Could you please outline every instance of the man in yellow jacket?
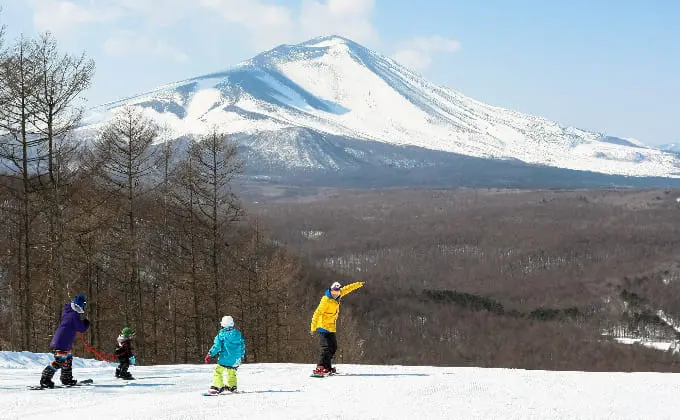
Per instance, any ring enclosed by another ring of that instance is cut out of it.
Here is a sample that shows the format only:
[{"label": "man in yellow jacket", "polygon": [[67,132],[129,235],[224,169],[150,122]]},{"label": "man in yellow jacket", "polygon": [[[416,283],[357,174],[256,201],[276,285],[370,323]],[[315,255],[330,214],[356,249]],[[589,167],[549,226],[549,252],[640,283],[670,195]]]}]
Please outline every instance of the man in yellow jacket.
[{"label": "man in yellow jacket", "polygon": [[313,376],[323,376],[336,373],[336,369],[332,365],[332,360],[337,349],[336,328],[336,322],[339,315],[339,310],[341,299],[346,295],[363,286],[364,282],[356,282],[342,287],[339,282],[335,282],[326,291],[313,315],[310,330],[311,335],[318,331],[320,338],[320,355],[317,367],[313,372]]}]

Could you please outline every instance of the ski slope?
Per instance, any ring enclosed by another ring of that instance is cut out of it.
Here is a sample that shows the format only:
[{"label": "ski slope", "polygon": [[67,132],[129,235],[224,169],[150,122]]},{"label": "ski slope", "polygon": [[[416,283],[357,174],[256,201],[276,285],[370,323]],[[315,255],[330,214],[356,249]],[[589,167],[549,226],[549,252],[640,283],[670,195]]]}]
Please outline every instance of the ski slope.
[{"label": "ski slope", "polygon": [[113,378],[115,366],[92,361],[77,361],[82,368],[74,368],[74,377],[81,379],[94,378],[95,385],[63,389],[32,391],[26,387],[37,384],[42,368],[40,354],[33,360],[27,357],[25,367],[5,367],[12,353],[0,352],[0,408],[0,419],[49,419],[54,418],[85,419],[245,419],[526,419],[678,419],[680,384],[680,374],[552,372],[499,369],[353,365],[337,365],[345,375],[325,378],[308,377],[313,365],[285,364],[245,364],[239,370],[239,387],[244,393],[207,397],[200,395],[211,385],[213,365],[133,366],[131,371],[139,380],[126,382]]}]

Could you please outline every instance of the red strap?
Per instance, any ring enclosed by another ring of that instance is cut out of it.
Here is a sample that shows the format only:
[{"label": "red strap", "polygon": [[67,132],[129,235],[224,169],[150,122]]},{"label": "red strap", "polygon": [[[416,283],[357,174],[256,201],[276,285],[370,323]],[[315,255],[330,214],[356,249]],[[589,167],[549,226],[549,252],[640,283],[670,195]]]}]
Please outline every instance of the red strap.
[{"label": "red strap", "polygon": [[96,350],[92,347],[87,344],[84,339],[82,333],[78,332],[78,334],[85,348],[92,353],[97,357],[102,360],[108,362],[115,362],[116,360],[116,356],[114,355],[105,353],[101,353]]}]

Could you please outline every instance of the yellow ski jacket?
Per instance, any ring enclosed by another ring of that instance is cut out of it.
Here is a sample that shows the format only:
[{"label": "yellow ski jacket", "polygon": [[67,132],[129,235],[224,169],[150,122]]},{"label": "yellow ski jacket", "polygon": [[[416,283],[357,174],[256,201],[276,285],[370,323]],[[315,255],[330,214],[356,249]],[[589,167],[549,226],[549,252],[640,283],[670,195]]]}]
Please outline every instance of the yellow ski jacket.
[{"label": "yellow ski jacket", "polygon": [[340,290],[339,298],[335,299],[331,296],[330,289],[326,290],[326,291],[313,315],[310,329],[311,331],[328,332],[336,332],[336,323],[339,313],[340,302],[341,298],[350,293],[363,286],[364,282],[356,282],[343,286]]}]

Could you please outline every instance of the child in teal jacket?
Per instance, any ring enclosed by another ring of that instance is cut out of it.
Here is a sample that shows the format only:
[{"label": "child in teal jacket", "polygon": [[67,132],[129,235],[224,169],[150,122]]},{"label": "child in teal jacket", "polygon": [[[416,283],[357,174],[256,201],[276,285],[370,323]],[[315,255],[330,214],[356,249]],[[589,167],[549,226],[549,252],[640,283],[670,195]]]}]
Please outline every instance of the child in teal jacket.
[{"label": "child in teal jacket", "polygon": [[[236,392],[237,388],[237,380],[236,371],[245,355],[245,341],[240,331],[234,328],[234,319],[230,316],[224,316],[221,321],[222,328],[214,339],[214,343],[205,358],[205,363],[211,363],[218,357],[216,366],[214,372],[213,385],[208,392],[212,394],[217,394],[227,390],[231,392]],[[226,370],[227,376],[227,386],[224,386],[224,374]]]}]

